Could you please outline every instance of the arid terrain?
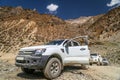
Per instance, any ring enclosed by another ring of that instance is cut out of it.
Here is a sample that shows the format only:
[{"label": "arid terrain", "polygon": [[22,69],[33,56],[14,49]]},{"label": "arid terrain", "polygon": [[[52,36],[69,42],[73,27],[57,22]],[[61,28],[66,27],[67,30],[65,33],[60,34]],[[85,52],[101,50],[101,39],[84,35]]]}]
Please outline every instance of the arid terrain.
[{"label": "arid terrain", "polygon": [[36,11],[28,9],[23,9],[23,8],[19,6],[14,8],[12,7],[0,7],[0,80],[46,80],[42,72],[38,71],[33,74],[26,74],[21,71],[19,67],[18,69],[14,64],[15,64],[15,58],[18,53],[18,51],[21,47],[37,45],[40,45],[52,40],[56,39],[60,39],[71,38],[82,35],[88,35],[89,39],[89,46],[91,53],[98,53],[105,57],[109,60],[110,64],[107,66],[98,66],[94,65],[85,70],[80,67],[79,65],[75,66],[69,66],[65,67],[61,75],[56,79],[54,80],[120,80],[120,7],[115,8],[104,14],[96,15],[97,16],[81,17],[76,19],[64,20],[61,19],[53,15],[44,14],[40,14]]},{"label": "arid terrain", "polygon": [[[97,66],[95,65],[91,66],[90,65],[88,69],[83,69],[79,66],[78,65],[76,66],[69,66],[65,67],[63,71],[62,70],[62,74],[57,78],[53,80],[120,80],[120,67],[116,66],[108,65],[110,66]],[[33,74],[26,74],[21,71],[20,68],[15,67],[15,65],[14,64],[10,64],[6,61],[1,61],[0,64],[0,80],[47,80],[44,76],[42,72],[38,71],[37,71]]]}]

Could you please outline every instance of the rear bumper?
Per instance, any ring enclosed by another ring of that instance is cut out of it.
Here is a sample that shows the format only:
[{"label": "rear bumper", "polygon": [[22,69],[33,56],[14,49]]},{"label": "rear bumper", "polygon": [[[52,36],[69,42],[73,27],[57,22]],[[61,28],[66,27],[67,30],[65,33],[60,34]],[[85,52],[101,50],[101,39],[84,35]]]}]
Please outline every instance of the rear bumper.
[{"label": "rear bumper", "polygon": [[[45,66],[49,57],[50,56],[43,56],[39,57],[33,56],[26,56],[20,55],[16,57],[16,60],[15,65],[19,67],[27,68],[32,69],[43,69]],[[22,57],[25,59],[22,60],[18,60],[17,57]]]}]

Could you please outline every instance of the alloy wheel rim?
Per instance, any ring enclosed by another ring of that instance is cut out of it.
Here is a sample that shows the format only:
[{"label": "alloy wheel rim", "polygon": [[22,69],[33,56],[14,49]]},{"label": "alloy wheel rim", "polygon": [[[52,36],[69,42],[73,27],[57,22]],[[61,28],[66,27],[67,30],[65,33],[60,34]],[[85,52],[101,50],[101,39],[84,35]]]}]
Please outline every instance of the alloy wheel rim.
[{"label": "alloy wheel rim", "polygon": [[50,70],[53,75],[56,75],[59,71],[59,67],[60,69],[59,64],[58,62],[53,62],[51,65]]}]

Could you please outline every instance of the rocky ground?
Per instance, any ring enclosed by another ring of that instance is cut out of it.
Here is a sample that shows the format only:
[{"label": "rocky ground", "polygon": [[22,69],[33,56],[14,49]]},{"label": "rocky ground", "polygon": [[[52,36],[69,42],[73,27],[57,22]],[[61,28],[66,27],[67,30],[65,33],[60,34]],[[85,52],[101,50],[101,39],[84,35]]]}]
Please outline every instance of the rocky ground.
[{"label": "rocky ground", "polygon": [[[85,70],[86,69],[83,69],[79,66],[69,66],[65,67],[62,73],[58,78],[54,79],[55,80],[120,80],[120,67],[114,66],[100,66],[92,65],[94,66],[89,66],[89,68]],[[0,80],[47,80],[44,76],[42,72],[39,71],[34,73],[35,74],[26,74],[21,71],[20,68],[18,68],[13,64],[8,63],[7,61],[0,60]]]}]

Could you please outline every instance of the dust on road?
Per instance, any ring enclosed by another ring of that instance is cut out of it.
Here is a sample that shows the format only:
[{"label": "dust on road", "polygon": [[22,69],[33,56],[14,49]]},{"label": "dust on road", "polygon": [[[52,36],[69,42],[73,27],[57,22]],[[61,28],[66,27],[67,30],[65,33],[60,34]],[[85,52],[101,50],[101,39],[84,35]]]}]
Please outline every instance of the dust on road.
[{"label": "dust on road", "polygon": [[[81,68],[79,67],[81,66],[71,66],[65,67],[62,73],[58,78],[54,79],[55,80],[120,80],[120,67],[114,66],[98,66],[94,65],[92,66],[88,66],[90,67],[86,70],[85,70]],[[47,80],[44,76],[42,72],[38,72],[40,71],[33,73],[35,74],[26,74],[21,71],[19,67],[18,69],[14,64],[9,64],[9,63],[5,61],[1,61],[0,59],[0,80]]]}]

